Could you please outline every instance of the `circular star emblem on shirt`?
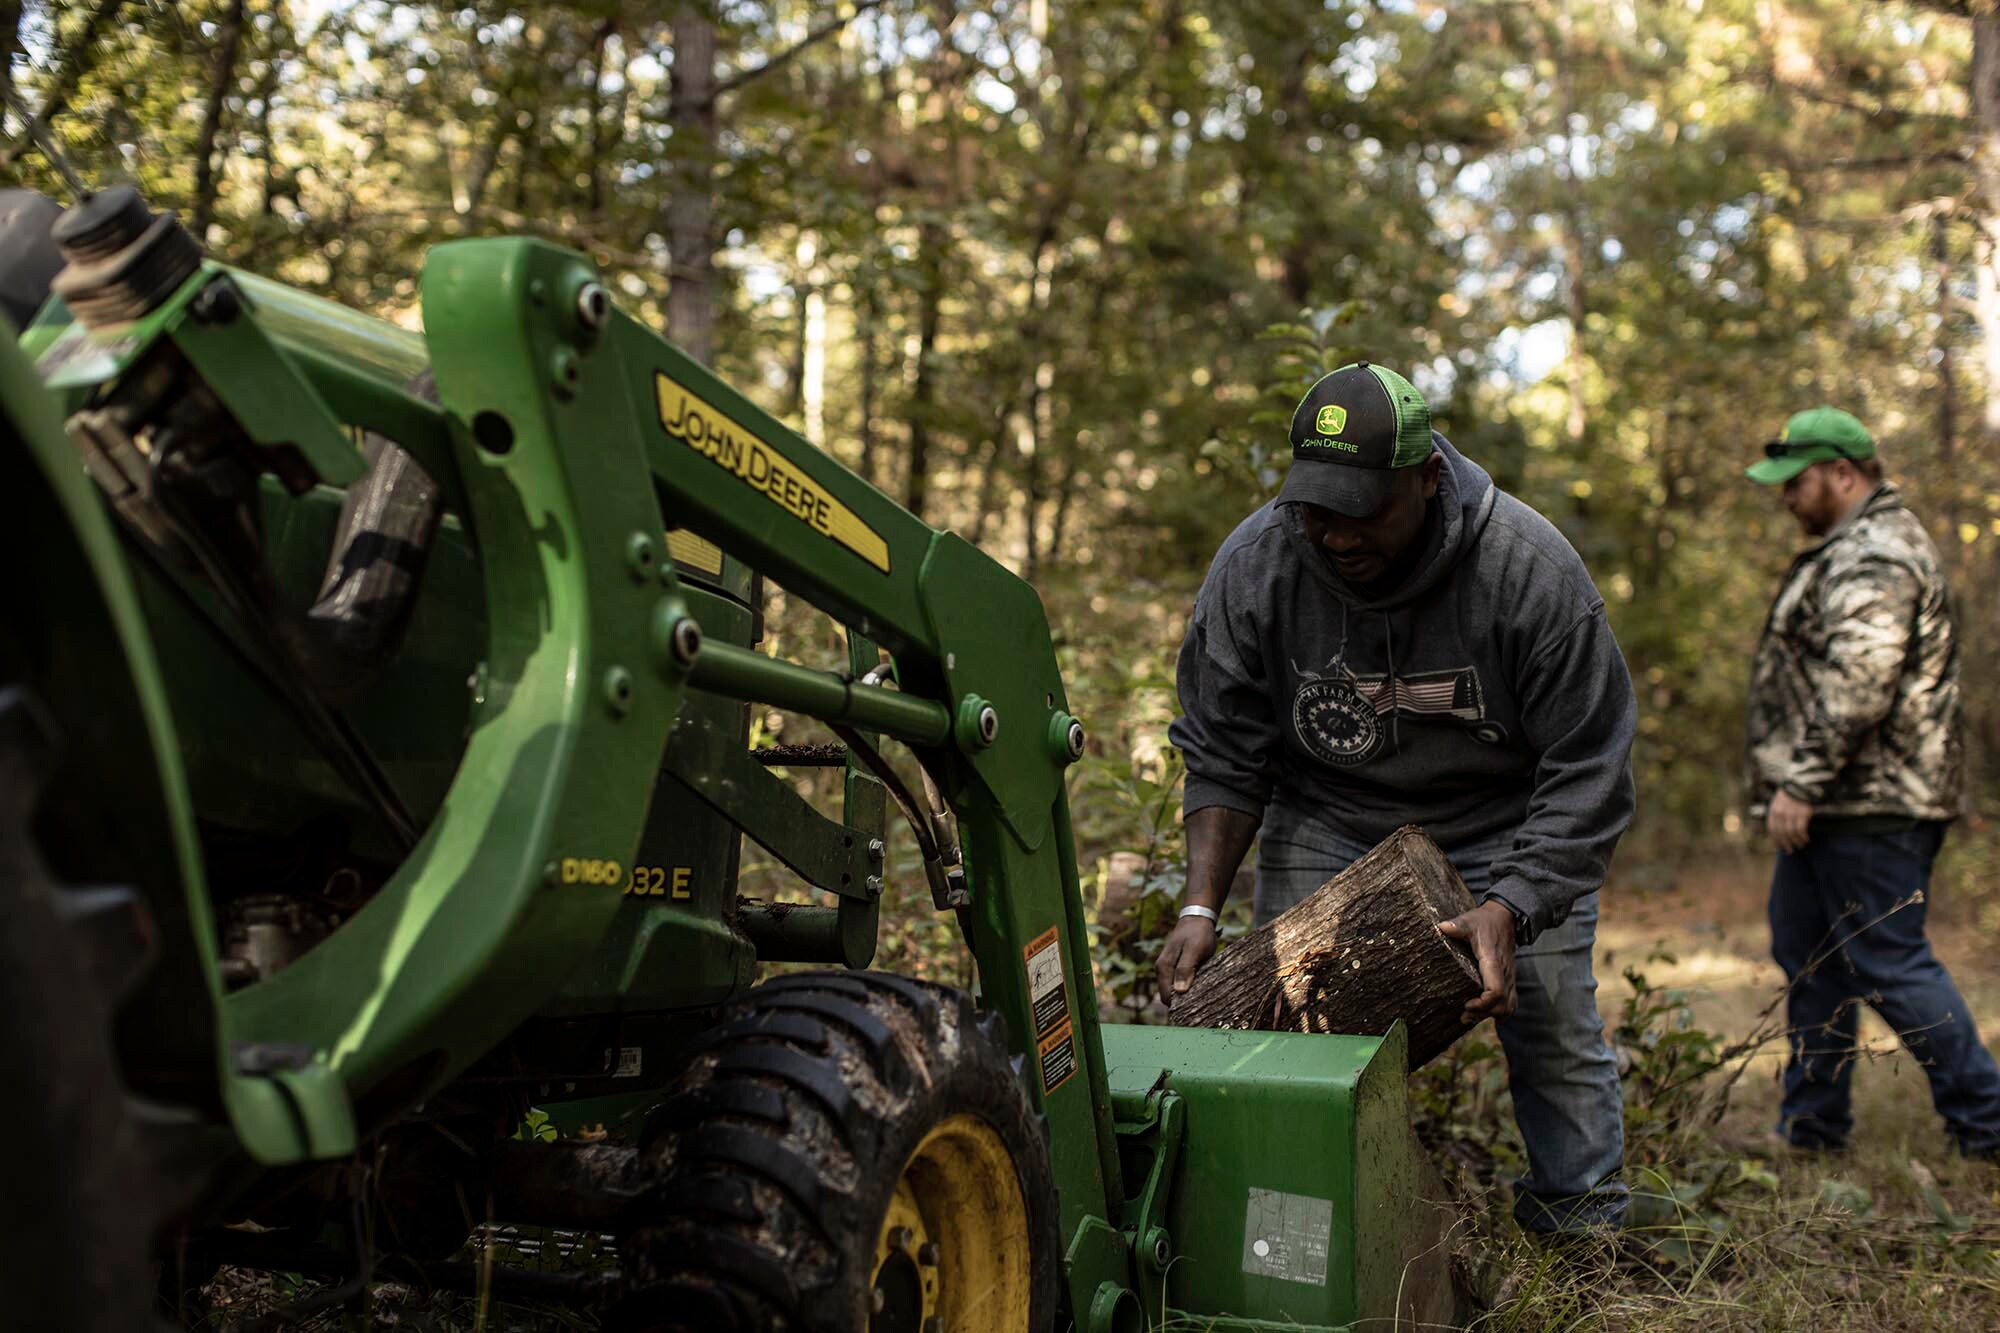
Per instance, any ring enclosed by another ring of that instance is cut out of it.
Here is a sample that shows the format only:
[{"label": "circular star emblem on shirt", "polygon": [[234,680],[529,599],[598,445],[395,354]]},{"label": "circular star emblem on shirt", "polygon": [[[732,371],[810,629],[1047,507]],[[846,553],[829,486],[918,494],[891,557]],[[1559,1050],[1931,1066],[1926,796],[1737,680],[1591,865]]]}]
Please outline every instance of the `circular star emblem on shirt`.
[{"label": "circular star emblem on shirt", "polygon": [[1294,697],[1293,726],[1300,743],[1317,758],[1332,764],[1347,766],[1362,763],[1374,754],[1381,744],[1381,725],[1375,708],[1349,681],[1324,679],[1305,682]]}]

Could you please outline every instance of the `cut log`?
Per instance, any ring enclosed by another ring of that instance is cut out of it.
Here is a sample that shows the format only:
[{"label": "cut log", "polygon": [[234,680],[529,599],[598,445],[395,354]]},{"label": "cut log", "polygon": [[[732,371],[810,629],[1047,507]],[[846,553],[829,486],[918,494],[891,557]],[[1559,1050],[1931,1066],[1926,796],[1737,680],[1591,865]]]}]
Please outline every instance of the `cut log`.
[{"label": "cut log", "polygon": [[1436,927],[1476,905],[1464,883],[1436,844],[1418,827],[1406,826],[1272,922],[1233,943],[1197,975],[1189,991],[1174,1002],[1171,1021],[1179,1026],[1380,1036],[1399,1018],[1407,1026],[1412,1070],[1444,1051],[1469,1028],[1460,1020],[1463,1006],[1482,992],[1476,960],[1468,946],[1445,937]]}]

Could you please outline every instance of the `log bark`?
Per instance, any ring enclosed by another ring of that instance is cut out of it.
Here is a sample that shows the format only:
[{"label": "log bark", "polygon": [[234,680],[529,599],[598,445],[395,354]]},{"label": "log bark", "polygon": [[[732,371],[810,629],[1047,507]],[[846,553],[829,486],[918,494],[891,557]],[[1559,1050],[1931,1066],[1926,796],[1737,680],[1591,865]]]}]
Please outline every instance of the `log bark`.
[{"label": "log bark", "polygon": [[1468,947],[1443,937],[1436,925],[1475,906],[1468,889],[1435,843],[1419,827],[1405,826],[1286,913],[1225,949],[1173,1006],[1172,1021],[1179,1026],[1380,1036],[1399,1018],[1409,1030],[1410,1067],[1414,1070],[1444,1051],[1469,1028],[1459,1019],[1464,1004],[1482,991],[1477,966]]}]

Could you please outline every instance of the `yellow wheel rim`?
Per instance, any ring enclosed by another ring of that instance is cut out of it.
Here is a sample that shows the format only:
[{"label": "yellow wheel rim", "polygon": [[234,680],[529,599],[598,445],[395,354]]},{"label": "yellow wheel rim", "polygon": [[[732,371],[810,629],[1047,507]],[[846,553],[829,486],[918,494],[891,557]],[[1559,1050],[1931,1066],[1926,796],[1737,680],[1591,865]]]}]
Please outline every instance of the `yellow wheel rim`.
[{"label": "yellow wheel rim", "polygon": [[1027,1212],[1010,1153],[991,1126],[968,1114],[944,1119],[922,1139],[902,1169],[877,1238],[869,1333],[1011,1333],[1028,1328],[1031,1286]]}]

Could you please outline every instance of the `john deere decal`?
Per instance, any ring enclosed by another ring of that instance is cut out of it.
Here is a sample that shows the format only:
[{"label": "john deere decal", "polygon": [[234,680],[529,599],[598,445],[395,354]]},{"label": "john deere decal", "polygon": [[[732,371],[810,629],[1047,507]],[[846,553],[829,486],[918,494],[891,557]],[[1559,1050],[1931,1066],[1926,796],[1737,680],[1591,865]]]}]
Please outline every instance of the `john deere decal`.
[{"label": "john deere decal", "polygon": [[1344,407],[1336,404],[1328,404],[1319,408],[1316,418],[1316,430],[1323,435],[1336,435],[1343,431],[1347,422],[1347,412]]},{"label": "john deere decal", "polygon": [[659,419],[665,431],[753,488],[776,505],[886,574],[891,566],[886,541],[861,518],[775,450],[723,412],[695,396],[665,374],[656,371],[655,382]]}]

